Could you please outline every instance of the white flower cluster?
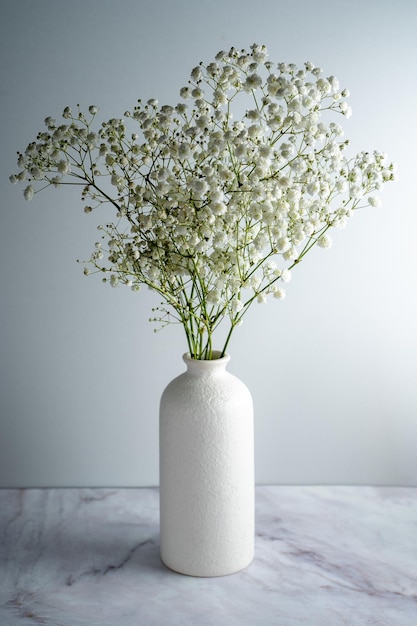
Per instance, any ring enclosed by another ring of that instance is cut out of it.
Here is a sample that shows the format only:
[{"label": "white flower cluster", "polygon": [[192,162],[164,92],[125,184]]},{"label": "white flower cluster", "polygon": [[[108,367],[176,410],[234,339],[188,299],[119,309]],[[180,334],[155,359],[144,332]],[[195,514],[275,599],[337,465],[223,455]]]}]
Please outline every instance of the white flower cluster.
[{"label": "white flower cluster", "polygon": [[378,193],[385,182],[394,179],[394,168],[381,152],[363,152],[349,159],[341,125],[333,120],[335,113],[349,118],[351,112],[346,100],[348,93],[333,76],[325,77],[310,61],[300,68],[293,64],[269,62],[266,47],[253,44],[249,50],[219,52],[214,62],[193,68],[189,84],[180,90],[181,102],[175,106],[161,105],[154,99],[139,104],[122,119],[110,119],[95,132],[91,129],[98,109],[91,105],[88,118],[79,111],[74,116],[69,106],[63,111],[64,125],[47,117],[46,128],[18,159],[20,172],[11,178],[12,182],[28,181],[24,194],[28,200],[34,196],[36,184],[58,186],[69,181],[83,185],[82,196],[87,214],[105,202],[115,206],[117,220],[100,227],[103,234],[90,259],[93,266],[108,275],[111,286],[123,283],[136,290],[144,283],[161,294],[164,302],[157,319],[163,324],[176,320],[183,324],[191,354],[196,358],[210,358],[213,333],[225,317],[231,323],[224,350],[233,331],[253,301],[265,302],[270,295],[280,299],[286,295],[281,283],[290,280],[291,270],[315,244],[327,249],[332,243],[328,231],[332,227],[343,227],[354,210],[367,205],[378,206]]}]

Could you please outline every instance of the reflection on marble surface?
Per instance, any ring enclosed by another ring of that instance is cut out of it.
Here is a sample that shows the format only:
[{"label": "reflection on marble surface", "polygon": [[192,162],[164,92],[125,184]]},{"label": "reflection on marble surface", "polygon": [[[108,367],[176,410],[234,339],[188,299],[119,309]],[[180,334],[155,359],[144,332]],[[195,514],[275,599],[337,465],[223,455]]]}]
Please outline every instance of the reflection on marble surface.
[{"label": "reflection on marble surface", "polygon": [[254,562],[245,570],[235,575],[219,578],[191,578],[169,571],[160,563],[158,529],[158,489],[88,489],[0,490],[0,626],[318,626],[417,626],[417,489],[352,487],[257,487],[256,554]]}]

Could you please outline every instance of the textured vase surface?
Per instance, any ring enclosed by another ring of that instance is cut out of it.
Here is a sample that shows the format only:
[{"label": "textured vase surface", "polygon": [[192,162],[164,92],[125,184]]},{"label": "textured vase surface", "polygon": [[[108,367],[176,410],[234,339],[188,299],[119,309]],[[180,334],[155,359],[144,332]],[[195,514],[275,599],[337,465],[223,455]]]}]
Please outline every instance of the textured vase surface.
[{"label": "textured vase surface", "polygon": [[188,369],[168,385],[162,395],[160,406],[160,525],[161,557],[166,566],[175,571],[192,576],[222,576],[242,570],[252,561],[254,552],[254,467],[253,406],[251,394],[243,382],[226,370],[230,356],[203,361],[191,359],[188,354],[183,356]]}]

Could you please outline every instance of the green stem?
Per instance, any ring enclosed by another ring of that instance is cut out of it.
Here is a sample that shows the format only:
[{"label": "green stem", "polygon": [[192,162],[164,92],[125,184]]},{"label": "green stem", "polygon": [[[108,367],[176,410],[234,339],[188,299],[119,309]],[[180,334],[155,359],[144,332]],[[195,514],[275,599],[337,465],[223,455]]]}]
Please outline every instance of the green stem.
[{"label": "green stem", "polygon": [[221,354],[221,358],[225,356],[227,348],[231,339],[232,334],[234,329],[236,325],[237,317],[235,317],[231,322],[230,328],[224,344],[223,347]]}]

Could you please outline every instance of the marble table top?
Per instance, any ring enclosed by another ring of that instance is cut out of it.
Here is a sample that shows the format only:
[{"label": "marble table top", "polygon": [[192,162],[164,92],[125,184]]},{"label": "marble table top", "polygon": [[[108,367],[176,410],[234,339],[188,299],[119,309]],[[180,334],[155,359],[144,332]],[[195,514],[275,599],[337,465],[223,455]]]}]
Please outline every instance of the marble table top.
[{"label": "marble table top", "polygon": [[262,486],[256,488],[256,557],[246,570],[230,576],[215,578],[192,578],[169,571],[160,561],[158,530],[158,489],[44,489],[0,490],[0,626],[331,626],[417,626],[417,489],[407,488]]}]

